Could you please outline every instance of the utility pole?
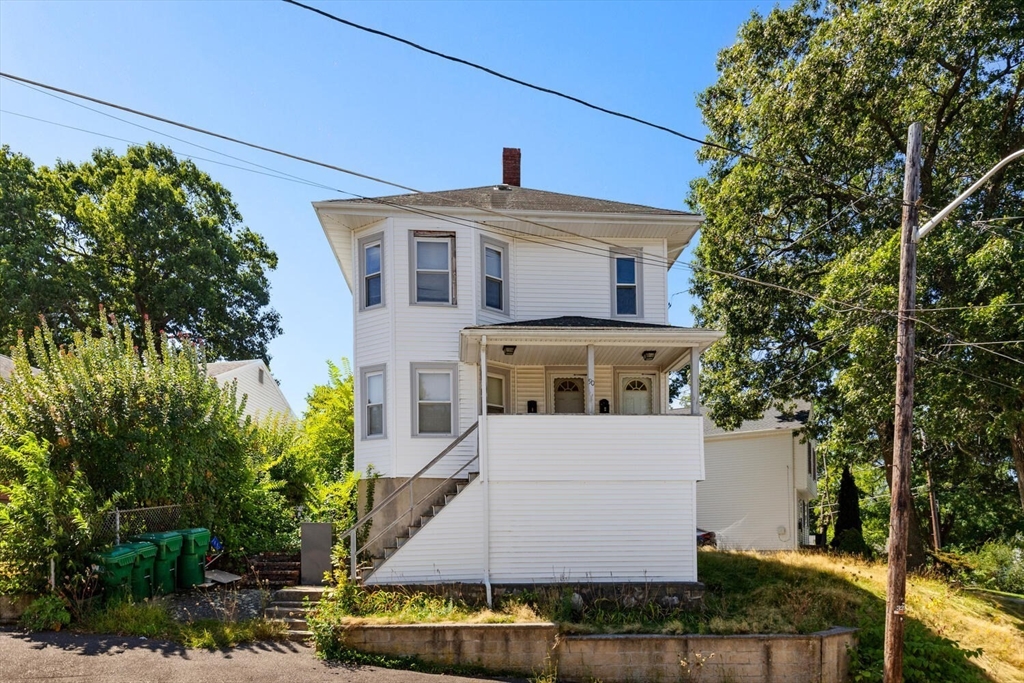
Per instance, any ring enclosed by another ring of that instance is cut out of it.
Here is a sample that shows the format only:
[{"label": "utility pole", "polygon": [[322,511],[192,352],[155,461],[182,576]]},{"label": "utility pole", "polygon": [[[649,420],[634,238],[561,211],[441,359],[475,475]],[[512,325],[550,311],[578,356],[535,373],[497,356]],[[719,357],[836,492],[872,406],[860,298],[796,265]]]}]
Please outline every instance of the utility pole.
[{"label": "utility pole", "polygon": [[909,128],[906,157],[902,214],[898,328],[896,359],[897,363],[895,423],[889,540],[888,570],[884,643],[884,683],[903,683],[903,653],[906,586],[907,546],[910,516],[911,490],[912,415],[913,407],[915,332],[913,316],[916,296],[916,254],[918,238],[918,206],[920,191],[922,124],[915,121]]}]

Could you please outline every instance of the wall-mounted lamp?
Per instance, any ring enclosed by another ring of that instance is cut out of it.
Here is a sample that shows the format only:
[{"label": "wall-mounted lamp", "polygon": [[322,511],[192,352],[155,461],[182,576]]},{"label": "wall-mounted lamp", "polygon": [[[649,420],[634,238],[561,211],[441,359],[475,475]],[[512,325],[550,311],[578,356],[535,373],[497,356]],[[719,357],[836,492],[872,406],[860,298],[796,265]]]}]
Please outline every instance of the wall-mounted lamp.
[{"label": "wall-mounted lamp", "polygon": [[510,356],[514,354],[516,350],[516,345],[505,345],[501,347],[504,355]]},{"label": "wall-mounted lamp", "polygon": [[642,352],[642,357],[644,361],[653,361],[656,355],[656,350],[646,350]]}]

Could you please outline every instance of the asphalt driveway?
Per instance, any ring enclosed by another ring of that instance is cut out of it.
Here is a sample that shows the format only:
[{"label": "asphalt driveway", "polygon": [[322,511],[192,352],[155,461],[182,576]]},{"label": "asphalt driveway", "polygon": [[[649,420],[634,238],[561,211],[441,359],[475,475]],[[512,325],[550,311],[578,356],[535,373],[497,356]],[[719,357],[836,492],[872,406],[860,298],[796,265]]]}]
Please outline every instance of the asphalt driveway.
[{"label": "asphalt driveway", "polygon": [[315,657],[312,648],[291,642],[266,642],[218,651],[188,650],[174,643],[131,637],[83,635],[66,632],[29,634],[0,630],[0,683],[59,681],[110,683],[314,683],[325,681],[336,683],[469,683],[488,679],[443,676],[375,668],[325,664]]}]

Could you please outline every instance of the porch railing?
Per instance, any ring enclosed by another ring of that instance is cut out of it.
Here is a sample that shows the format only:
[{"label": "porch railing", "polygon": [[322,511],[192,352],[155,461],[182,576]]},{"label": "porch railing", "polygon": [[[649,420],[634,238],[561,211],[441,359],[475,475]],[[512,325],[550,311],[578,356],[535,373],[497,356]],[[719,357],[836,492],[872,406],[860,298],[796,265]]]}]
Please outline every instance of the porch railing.
[{"label": "porch railing", "polygon": [[[383,537],[402,520],[408,517],[408,525],[412,524],[413,515],[418,505],[435,496],[475,462],[479,459],[479,446],[476,454],[426,494],[416,499],[413,485],[447,456],[472,433],[477,430],[479,422],[472,425],[422,468],[363,516],[341,535],[349,537],[349,550],[350,578],[354,581],[357,577],[359,553]],[[407,488],[409,492],[409,509],[405,514],[397,515],[395,519],[371,539],[362,544],[362,548],[358,547],[357,531],[365,524],[369,522],[391,503],[397,500]]]}]

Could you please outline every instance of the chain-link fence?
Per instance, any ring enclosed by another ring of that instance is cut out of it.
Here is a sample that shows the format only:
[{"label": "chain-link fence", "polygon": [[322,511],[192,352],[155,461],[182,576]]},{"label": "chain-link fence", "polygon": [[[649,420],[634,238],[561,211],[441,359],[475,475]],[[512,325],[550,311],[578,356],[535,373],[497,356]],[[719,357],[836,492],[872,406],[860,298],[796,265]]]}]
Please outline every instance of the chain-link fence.
[{"label": "chain-link fence", "polygon": [[182,528],[187,523],[186,506],[180,505],[163,506],[109,511],[100,517],[93,531],[93,539],[98,544],[118,543],[140,533],[169,531]]}]

